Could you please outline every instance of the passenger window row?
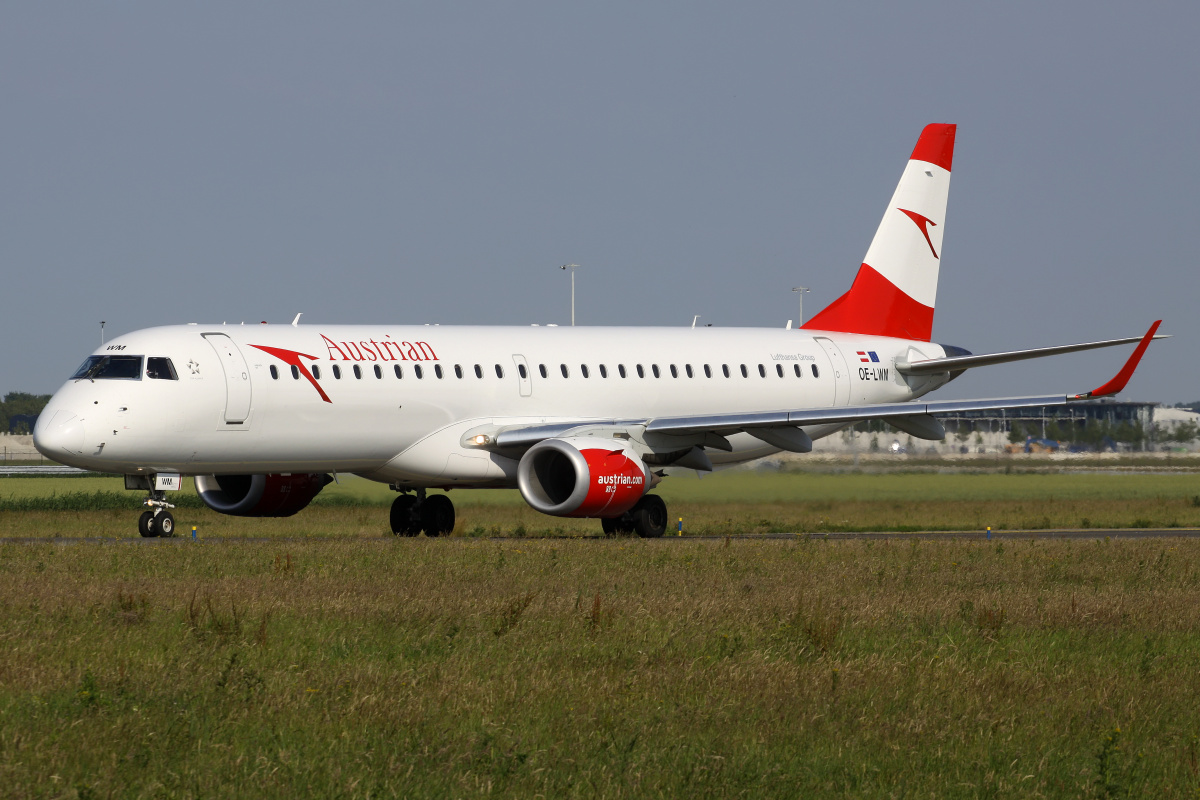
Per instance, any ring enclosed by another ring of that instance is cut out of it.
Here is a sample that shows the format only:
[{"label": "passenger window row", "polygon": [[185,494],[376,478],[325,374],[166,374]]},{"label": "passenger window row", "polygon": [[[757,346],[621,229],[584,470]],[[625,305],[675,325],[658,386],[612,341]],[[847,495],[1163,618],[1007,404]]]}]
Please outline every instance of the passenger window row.
[{"label": "passenger window row", "polygon": [[[416,379],[424,379],[425,372],[420,364],[412,366],[412,373]],[[433,374],[439,380],[446,376],[441,364],[433,364]],[[359,363],[351,366],[353,377],[360,380],[363,376],[363,371]],[[341,365],[335,364],[331,368],[332,376],[336,381],[342,378]],[[476,379],[483,379],[485,371],[480,364],[474,364],[473,369]],[[687,378],[693,378],[697,375],[691,364],[685,364],[683,372]],[[588,365],[580,364],[579,375],[586,379],[592,375]],[[399,363],[392,367],[396,379],[404,378],[404,369]],[[517,364],[518,375],[523,380],[529,378],[525,364]],[[310,370],[315,380],[321,380],[322,373],[319,365],[313,365]],[[456,378],[463,379],[465,374],[463,367],[457,364],[452,367]],[[562,363],[559,370],[563,378],[570,378],[571,371],[567,364]],[[600,378],[609,378],[609,371],[605,364],[599,364],[598,371]],[[650,372],[654,378],[661,378],[662,374],[657,364],[650,364]],[[796,379],[804,376],[800,363],[794,363],[792,367]],[[385,373],[379,364],[372,367],[376,379],[382,379]],[[636,364],[635,369],[638,378],[646,378],[646,371],[642,364]],[[678,378],[681,374],[674,363],[668,366],[671,378]],[[783,365],[777,363],[774,370],[780,379],[787,375]],[[709,364],[704,364],[702,368],[705,378],[712,378],[714,373]],[[549,378],[549,372],[545,364],[539,364],[538,371],[542,378]],[[766,378],[768,373],[764,364],[757,364],[757,372],[761,378]],[[622,378],[627,378],[626,365],[617,364],[617,374]],[[504,379],[504,368],[496,363],[494,368],[497,378]],[[728,364],[721,364],[721,372],[726,379],[732,375]],[[746,364],[740,364],[739,368],[742,378],[748,378],[750,374]],[[299,380],[301,376],[299,368],[294,365],[290,368],[293,379]],[[272,379],[278,379],[280,374],[275,364],[269,368]],[[813,378],[819,378],[819,370],[816,364],[809,364]]]},{"label": "passenger window row", "polygon": [[[697,373],[690,364],[685,364],[682,373],[688,378],[695,378]],[[560,364],[559,371],[563,378],[568,378],[572,375],[570,367],[566,363]],[[663,377],[663,373],[657,364],[650,364],[649,372],[655,378]],[[675,364],[669,364],[668,370],[672,378],[679,378],[681,372]],[[588,365],[581,363],[578,374],[587,379],[591,374]],[[633,368],[639,378],[645,378],[648,372],[640,363]],[[799,362],[792,365],[795,378],[803,377],[803,370]],[[775,372],[779,378],[784,378],[787,373],[783,365],[776,363]],[[714,373],[712,367],[705,363],[702,367],[705,378],[712,378]],[[598,366],[599,377],[606,378],[610,375],[607,366],[602,364]],[[769,372],[764,364],[757,364],[757,370],[760,377],[766,378]],[[628,373],[624,364],[617,364],[617,374],[622,378],[626,378]],[[539,364],[539,374],[545,379],[550,375],[545,364]],[[731,375],[730,366],[723,364],[720,371],[728,379]],[[813,378],[819,378],[819,370],[816,364],[809,364]],[[740,368],[741,377],[749,377],[750,372],[746,365],[742,364]]]},{"label": "passenger window row", "polygon": [[[330,369],[333,379],[340,380],[343,376],[343,370],[339,364],[334,364]],[[426,373],[421,365],[412,365],[412,375],[417,379],[423,379]],[[362,367],[358,364],[353,364],[350,371],[355,379],[362,379],[364,375]],[[447,376],[441,364],[434,364],[433,373],[436,378],[442,379]],[[392,367],[396,379],[403,379],[405,374],[404,369],[399,363]],[[375,378],[380,379],[384,378],[384,369],[377,364],[371,368]],[[322,372],[319,365],[312,365],[310,370],[314,379],[321,380]],[[483,379],[485,371],[481,365],[475,363],[473,370],[476,378]],[[458,379],[464,378],[465,374],[462,365],[454,365],[453,372]],[[301,376],[299,367],[293,364],[290,368],[293,379],[299,380]],[[501,364],[495,364],[494,368],[497,378],[503,379],[505,374]],[[279,379],[279,370],[276,365],[270,365],[269,370],[272,379]],[[518,366],[522,378],[527,377],[524,365]]]}]

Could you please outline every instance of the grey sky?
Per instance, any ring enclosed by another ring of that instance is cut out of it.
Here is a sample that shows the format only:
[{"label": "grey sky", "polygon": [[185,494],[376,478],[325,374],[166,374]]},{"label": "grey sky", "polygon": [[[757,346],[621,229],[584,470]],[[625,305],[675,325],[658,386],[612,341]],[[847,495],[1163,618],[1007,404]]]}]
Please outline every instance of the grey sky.
[{"label": "grey sky", "polygon": [[[808,284],[807,317],[848,288],[922,125],[934,121],[959,123],[933,338],[981,352],[1139,334],[1157,317],[1176,338],[1153,347],[1125,397],[1173,402],[1200,399],[1195,352],[1200,333],[1195,234],[1200,189],[1195,4],[815,4],[783,3],[177,4],[126,2],[102,4],[7,4],[0,14],[0,263],[2,267],[0,390],[53,391],[97,343],[100,318],[111,333],[186,321],[288,322],[300,310],[306,322],[568,323],[569,280],[557,265],[578,262],[578,323],[688,325],[695,313],[716,326],[779,325],[796,316],[795,284]],[[1086,390],[1111,377],[1127,350],[975,370],[938,394],[957,397]]]}]

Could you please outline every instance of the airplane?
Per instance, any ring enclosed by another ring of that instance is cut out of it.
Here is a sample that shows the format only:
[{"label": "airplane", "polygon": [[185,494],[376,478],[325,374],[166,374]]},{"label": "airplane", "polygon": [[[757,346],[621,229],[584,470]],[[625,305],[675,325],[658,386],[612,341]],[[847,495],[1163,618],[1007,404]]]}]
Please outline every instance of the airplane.
[{"label": "airplane", "polygon": [[[54,395],[34,427],[35,447],[49,459],[86,469],[125,475],[125,488],[148,492],[138,525],[141,536],[173,536],[176,527],[166,495],[190,475],[204,504],[223,515],[284,518],[302,510],[340,473],[387,484],[398,493],[390,512],[390,529],[396,535],[445,535],[454,529],[455,513],[450,497],[427,490],[515,487],[531,507],[550,516],[600,518],[604,533],[661,537],[669,522],[666,505],[652,490],[663,478],[682,470],[708,471],[785,451],[807,453],[815,441],[863,420],[881,420],[918,438],[938,440],[946,434],[936,415],[974,410],[1061,406],[1122,391],[1161,324],[1136,337],[979,355],[931,340],[956,128],[952,123],[924,127],[849,291],[797,328],[488,326],[306,325],[214,325],[192,323],[140,330],[117,337],[93,352]],[[1137,347],[1114,378],[1088,393],[938,402],[920,399],[968,369],[1135,342]]]}]

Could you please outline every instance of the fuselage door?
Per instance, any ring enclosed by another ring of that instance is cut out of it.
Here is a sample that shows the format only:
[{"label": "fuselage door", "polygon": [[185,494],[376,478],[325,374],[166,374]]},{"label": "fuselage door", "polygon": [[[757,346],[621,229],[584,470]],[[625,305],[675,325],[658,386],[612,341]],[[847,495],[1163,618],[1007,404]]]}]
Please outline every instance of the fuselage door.
[{"label": "fuselage door", "polygon": [[529,397],[532,393],[532,382],[528,364],[524,355],[513,354],[513,359],[519,381],[519,388],[521,397]]},{"label": "fuselage door", "polygon": [[833,373],[832,377],[835,387],[834,406],[840,406],[849,404],[851,387],[849,369],[840,348],[831,340],[825,337],[815,337],[815,341],[819,343],[828,356]]},{"label": "fuselage door", "polygon": [[233,429],[245,422],[249,415],[252,395],[249,366],[237,346],[227,335],[220,333],[207,333],[203,335],[214,350],[222,366],[225,376],[227,392],[224,419],[228,428]]}]

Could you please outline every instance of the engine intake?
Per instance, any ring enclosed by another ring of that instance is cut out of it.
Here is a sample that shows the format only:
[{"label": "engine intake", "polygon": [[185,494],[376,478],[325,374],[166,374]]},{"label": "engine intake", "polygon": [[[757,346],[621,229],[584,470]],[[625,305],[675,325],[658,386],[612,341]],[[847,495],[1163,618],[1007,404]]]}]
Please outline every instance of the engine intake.
[{"label": "engine intake", "polygon": [[324,487],[334,479],[327,474],[310,474],[222,475],[195,476],[196,491],[206,506],[223,514],[250,517],[284,517],[293,515],[307,506]]},{"label": "engine intake", "polygon": [[536,510],[549,515],[573,517],[616,517],[629,510],[649,489],[648,471],[642,460],[626,443],[597,437],[573,437],[564,439],[547,439],[531,447],[522,458],[518,467],[518,486],[525,501]]}]

